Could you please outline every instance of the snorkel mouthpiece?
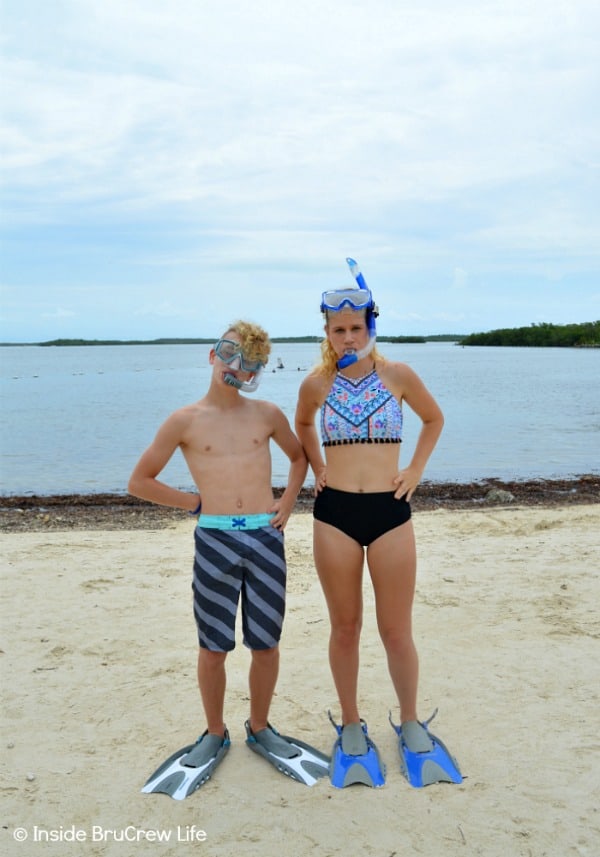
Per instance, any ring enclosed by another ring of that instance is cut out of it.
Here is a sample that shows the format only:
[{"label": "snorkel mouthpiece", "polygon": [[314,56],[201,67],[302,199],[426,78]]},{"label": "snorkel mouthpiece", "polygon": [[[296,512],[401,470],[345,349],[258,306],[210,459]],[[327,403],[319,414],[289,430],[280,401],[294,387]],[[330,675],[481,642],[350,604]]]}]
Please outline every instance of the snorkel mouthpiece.
[{"label": "snorkel mouthpiece", "polygon": [[[367,344],[364,348],[357,351],[348,351],[337,363],[338,369],[343,369],[357,362],[370,354],[374,347],[376,342],[376,322],[377,308],[373,306],[366,311],[366,318],[369,335],[369,340]],[[347,257],[346,261],[353,276],[360,289],[368,291],[368,287],[357,263],[354,259]]]},{"label": "snorkel mouthpiece", "polygon": [[240,381],[237,377],[230,373],[224,374],[224,379],[227,384],[241,391],[241,392],[250,393],[255,392],[258,388],[262,371],[261,369],[247,381]]}]

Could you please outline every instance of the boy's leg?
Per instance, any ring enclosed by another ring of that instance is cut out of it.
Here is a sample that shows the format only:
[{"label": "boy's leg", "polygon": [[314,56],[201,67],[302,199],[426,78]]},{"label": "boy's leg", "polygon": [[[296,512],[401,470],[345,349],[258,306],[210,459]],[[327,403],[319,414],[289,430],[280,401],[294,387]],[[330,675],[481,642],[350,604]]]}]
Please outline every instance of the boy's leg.
[{"label": "boy's leg", "polygon": [[236,573],[236,568],[232,560],[232,552],[235,553],[235,540],[230,532],[198,527],[195,531],[195,547],[193,583],[194,611],[200,644],[197,667],[198,683],[207,722],[207,729],[210,734],[223,736],[225,731],[223,720],[226,683],[225,661],[227,653],[235,647],[235,620],[241,582],[241,572]]},{"label": "boy's leg", "polygon": [[225,731],[225,726],[223,721],[226,681],[225,660],[228,653],[211,651],[200,647],[198,657],[198,665],[197,670],[199,687],[207,722],[208,733],[223,736]]},{"label": "boy's leg", "polygon": [[251,651],[251,663],[249,673],[250,707],[250,725],[253,733],[266,729],[269,711],[279,672],[279,643],[285,610],[286,566],[283,533],[271,527],[264,527],[260,529],[239,533],[240,541],[244,544],[246,562],[242,590],[242,623],[244,643]]},{"label": "boy's leg", "polygon": [[279,667],[279,647],[274,647],[269,649],[257,650],[252,650],[249,677],[250,701],[250,721],[251,729],[255,733],[267,727],[268,717],[270,706],[277,682]]}]

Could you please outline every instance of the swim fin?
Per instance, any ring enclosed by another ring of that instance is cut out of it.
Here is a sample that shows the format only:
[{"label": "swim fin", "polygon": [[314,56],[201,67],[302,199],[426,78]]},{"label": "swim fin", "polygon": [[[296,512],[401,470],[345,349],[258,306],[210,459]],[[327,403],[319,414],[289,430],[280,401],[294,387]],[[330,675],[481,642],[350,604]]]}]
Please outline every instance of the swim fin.
[{"label": "swim fin", "polygon": [[342,726],[336,724],[329,711],[329,718],[338,735],[333,748],[330,769],[330,779],[333,786],[341,788],[357,783],[361,783],[371,787],[382,787],[385,783],[385,776],[386,770],[375,744],[369,737],[366,723],[363,721]]},{"label": "swim fin", "polygon": [[265,728],[253,734],[249,720],[245,724],[247,736],[246,743],[250,749],[263,757],[279,771],[297,781],[312,787],[318,779],[328,775],[330,758],[313,747],[293,737],[280,735],[270,724]]},{"label": "swim fin", "polygon": [[390,713],[389,720],[399,739],[399,749],[401,770],[411,786],[419,788],[438,782],[461,783],[463,778],[456,759],[452,756],[443,742],[429,731],[428,725],[437,714],[437,708],[430,718],[422,723],[415,721],[408,721],[400,725],[394,724]]},{"label": "swim fin", "polygon": [[164,793],[176,800],[183,800],[202,786],[210,777],[229,749],[230,745],[229,733],[226,729],[223,737],[204,732],[195,744],[189,745],[176,752],[160,765],[147,781],[141,791],[145,793]]}]

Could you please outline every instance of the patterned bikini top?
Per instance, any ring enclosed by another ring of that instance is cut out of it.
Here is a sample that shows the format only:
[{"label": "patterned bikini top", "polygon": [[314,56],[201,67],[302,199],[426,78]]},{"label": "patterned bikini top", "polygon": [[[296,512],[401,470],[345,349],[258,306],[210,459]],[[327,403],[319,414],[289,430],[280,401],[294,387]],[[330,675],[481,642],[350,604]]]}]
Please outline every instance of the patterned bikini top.
[{"label": "patterned bikini top", "polygon": [[402,438],[403,416],[401,406],[380,379],[374,369],[362,378],[352,379],[338,373],[322,407],[320,423],[323,446],[330,446],[357,443],[400,443]]}]

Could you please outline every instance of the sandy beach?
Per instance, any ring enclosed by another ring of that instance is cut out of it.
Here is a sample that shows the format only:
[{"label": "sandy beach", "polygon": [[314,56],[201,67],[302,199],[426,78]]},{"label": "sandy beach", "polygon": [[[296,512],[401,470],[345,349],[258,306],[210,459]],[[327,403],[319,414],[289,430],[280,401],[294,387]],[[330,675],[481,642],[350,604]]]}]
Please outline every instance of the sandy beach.
[{"label": "sandy beach", "polygon": [[[193,520],[179,519],[132,529],[44,528],[1,533],[2,561],[2,853],[8,855],[143,855],[233,857],[321,856],[480,855],[484,857],[596,855],[600,841],[598,751],[598,562],[600,503],[543,507],[514,506],[417,511],[414,519],[420,553],[414,627],[421,660],[420,717],[440,708],[432,727],[450,746],[467,777],[461,785],[412,789],[400,775],[394,734],[387,719],[395,700],[374,623],[370,588],[365,580],[366,617],[363,635],[360,693],[362,713],[387,764],[387,784],[379,790],[358,786],[336,791],[326,779],[309,788],[285,778],[244,747],[244,722],[248,713],[247,679],[248,653],[240,643],[229,658],[226,716],[233,747],[213,779],[185,802],[139,792],[146,778],[169,753],[196,739],[204,724],[195,675],[196,643],[190,592]],[[288,599],[280,678],[270,717],[275,727],[329,752],[335,736],[326,712],[340,716],[327,662],[328,621],[312,562],[310,514],[297,512],[287,525]]]}]

